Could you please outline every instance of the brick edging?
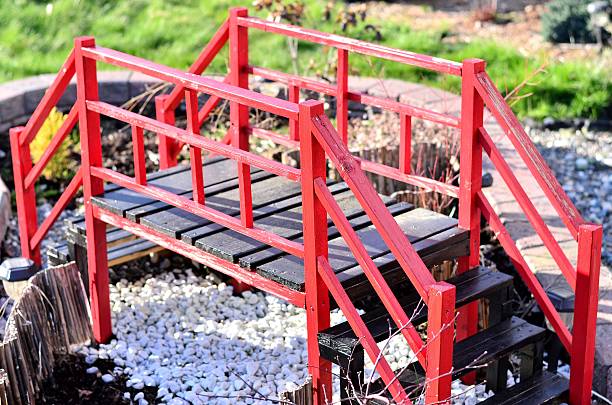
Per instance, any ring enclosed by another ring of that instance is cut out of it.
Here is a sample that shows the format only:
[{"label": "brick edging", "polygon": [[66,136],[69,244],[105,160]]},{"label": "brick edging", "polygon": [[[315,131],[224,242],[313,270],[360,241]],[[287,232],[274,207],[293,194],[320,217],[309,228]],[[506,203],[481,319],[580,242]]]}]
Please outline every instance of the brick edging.
[{"label": "brick edging", "polygon": [[[25,124],[32,113],[55,78],[56,74],[45,74],[0,84],[0,133],[7,132],[10,127]],[[114,104],[121,104],[133,97],[145,91],[148,86],[159,82],[158,80],[135,72],[125,71],[98,71],[100,98],[104,101]],[[74,104],[76,97],[76,86],[73,78],[65,93],[57,104],[58,108],[69,108]]]}]

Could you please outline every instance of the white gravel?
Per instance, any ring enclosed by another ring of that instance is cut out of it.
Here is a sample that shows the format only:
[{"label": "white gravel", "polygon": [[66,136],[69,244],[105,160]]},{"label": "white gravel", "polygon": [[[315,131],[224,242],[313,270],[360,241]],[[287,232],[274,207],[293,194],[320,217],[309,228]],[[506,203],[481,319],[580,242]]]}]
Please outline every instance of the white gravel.
[{"label": "white gravel", "polygon": [[[307,356],[305,336],[305,311],[267,294],[246,292],[241,296],[232,296],[232,288],[195,275],[189,270],[176,270],[172,272],[129,283],[124,280],[110,287],[115,338],[111,343],[94,347],[81,347],[77,351],[86,356],[86,362],[93,365],[97,359],[112,359],[116,365],[113,373],[116,377],[124,373],[128,378],[127,386],[139,391],[148,386],[157,386],[160,403],[179,404],[244,404],[269,403],[281,392],[295,388],[307,378]],[[394,369],[401,367],[412,357],[402,336],[396,336],[387,347],[386,357]],[[454,382],[453,387],[454,403],[475,403],[487,397],[483,386],[470,387]],[[342,314],[336,311],[332,315],[332,324],[344,321]],[[366,359],[366,378],[370,375],[372,364]],[[143,395],[137,394],[133,397],[134,403],[142,403]],[[111,375],[103,375],[103,379],[110,380]],[[334,392],[338,394],[338,378]]]}]

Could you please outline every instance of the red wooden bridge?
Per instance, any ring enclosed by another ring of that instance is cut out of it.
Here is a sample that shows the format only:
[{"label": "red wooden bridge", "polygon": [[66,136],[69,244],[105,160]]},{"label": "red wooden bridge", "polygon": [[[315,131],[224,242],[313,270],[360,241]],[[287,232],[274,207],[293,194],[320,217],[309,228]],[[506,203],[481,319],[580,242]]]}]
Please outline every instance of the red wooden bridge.
[{"label": "red wooden bridge", "polygon": [[[398,403],[411,403],[422,386],[426,404],[451,402],[451,380],[486,378],[488,387],[497,393],[487,403],[542,403],[562,397],[572,404],[590,404],[593,367],[602,227],[585,222],[565,193],[486,72],[483,60],[467,60],[459,63],[247,16],[247,9],[235,8],[187,72],[97,45],[93,38],[81,36],[26,126],[10,130],[22,253],[40,263],[40,241],[82,185],[86,219],[75,225],[86,242],[90,294],[95,338],[102,343],[112,336],[109,295],[108,248],[116,240],[133,235],[151,244],[176,252],[246,284],[273,294],[307,310],[308,366],[314,382],[315,402],[322,403],[331,396],[331,361],[339,364],[350,380],[343,380],[341,396],[348,397],[347,387],[361,384],[364,352],[374,362],[381,379],[375,384]],[[460,77],[462,84],[461,115],[454,116],[352,91],[348,86],[349,56],[352,52]],[[576,295],[573,331],[569,331],[481,189],[483,150],[489,155]],[[542,369],[544,329],[512,316],[507,309],[512,277],[479,266],[480,218],[484,216],[572,359],[570,381]],[[337,83],[330,84],[248,64],[249,28],[338,49]],[[398,113],[401,119],[399,168],[355,158],[346,148],[349,100]],[[460,186],[449,185],[411,173],[411,122],[417,118],[461,129]],[[485,105],[502,128],[576,240],[579,248],[577,266],[571,264],[482,124]],[[100,101],[96,71],[99,62],[145,74],[175,85],[171,93],[156,97],[156,120]],[[81,143],[82,165],[49,215],[38,224],[35,185],[43,169],[78,121]],[[366,176],[367,171],[459,199],[458,220],[379,196]],[[101,115],[132,125],[135,177],[130,177],[102,166]],[[39,162],[33,165],[29,148],[40,127],[74,76],[77,82],[77,101]],[[418,361],[404,371],[393,370],[376,344],[389,336],[390,329],[404,336]],[[249,152],[251,135],[299,150],[301,167],[294,168]],[[220,100],[229,100],[231,127],[221,143],[202,136],[199,129]],[[282,135],[249,125],[249,109],[264,111],[288,119],[290,135]],[[288,87],[288,101],[248,90],[250,74],[279,82]],[[146,174],[143,135],[145,130],[159,134],[160,172]],[[200,76],[228,41],[230,71],[223,82]],[[335,129],[320,101],[300,101],[300,90],[315,91],[337,99]],[[445,281],[435,281],[429,267],[446,260],[458,260],[458,274]],[[514,352],[522,356],[520,384],[506,388],[507,357]],[[487,330],[478,330],[477,301],[487,297],[491,306]],[[187,114],[187,129],[175,127],[175,111],[184,98]],[[348,322],[330,327],[330,307],[340,307]],[[183,145],[190,145],[190,166],[177,165],[177,157]],[[328,161],[337,169],[343,181],[336,183],[326,180]],[[367,313],[360,315],[355,306],[368,299]],[[424,340],[415,327],[426,322],[427,336]],[[199,92],[210,96],[201,107],[198,101]],[[471,372],[486,365],[485,372]]]}]

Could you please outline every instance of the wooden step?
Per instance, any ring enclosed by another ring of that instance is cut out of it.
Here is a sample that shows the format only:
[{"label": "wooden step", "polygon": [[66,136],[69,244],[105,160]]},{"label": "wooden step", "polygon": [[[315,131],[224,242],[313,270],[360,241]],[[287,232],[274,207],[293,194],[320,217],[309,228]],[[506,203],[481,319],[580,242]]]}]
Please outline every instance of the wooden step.
[{"label": "wooden step", "polygon": [[[535,343],[542,342],[545,336],[545,329],[533,325],[520,318],[512,317],[459,342],[455,343],[453,351],[453,379],[456,379],[472,371],[482,368],[488,364],[494,362]],[[397,378],[403,386],[412,389],[416,386],[422,386],[424,382],[424,372],[418,362],[410,365],[401,370],[397,370]],[[376,392],[386,386],[380,379],[373,382],[370,386],[370,392]]]},{"label": "wooden step", "polygon": [[[456,307],[459,308],[464,305],[479,299],[491,296],[503,289],[511,287],[513,280],[512,276],[483,267],[479,267],[449,279],[446,281],[456,286]],[[320,333],[318,337],[321,354],[324,358],[344,366],[344,364],[356,350],[362,350],[360,343],[348,322],[344,322],[331,327]],[[375,340],[379,342],[388,338],[390,333],[396,332],[397,328],[394,322],[390,321],[388,313],[384,307],[379,307],[362,315],[362,319]],[[413,288],[408,293],[404,292],[404,296],[398,297],[404,310],[409,316],[413,314],[421,299]],[[413,325],[419,325],[427,320],[427,311],[424,307],[413,319]]]},{"label": "wooden step", "polygon": [[[465,252],[469,237],[469,232],[458,228],[455,219],[427,210],[419,208],[394,216],[398,224],[412,244],[428,239],[426,253],[432,249],[441,250],[457,242],[461,247],[460,251]],[[304,291],[304,273],[303,260],[293,256],[286,255],[278,259],[257,266],[256,270],[258,274],[279,282],[293,289]],[[352,252],[341,237],[337,237],[329,241],[329,262],[337,275],[342,282],[349,283],[354,280],[358,280],[363,274]],[[357,233],[369,254],[381,266],[396,267],[396,262],[385,243],[374,226],[371,225],[358,231]],[[458,236],[451,240],[439,236],[454,228]],[[439,261],[455,258],[453,256],[439,255]],[[418,250],[419,255],[424,253]],[[349,272],[343,276],[344,271]]]},{"label": "wooden step", "polygon": [[543,370],[542,372],[531,378],[520,382],[480,403],[480,405],[536,405],[547,404],[558,401],[563,402],[567,400],[566,397],[569,391],[569,381],[561,376]]}]

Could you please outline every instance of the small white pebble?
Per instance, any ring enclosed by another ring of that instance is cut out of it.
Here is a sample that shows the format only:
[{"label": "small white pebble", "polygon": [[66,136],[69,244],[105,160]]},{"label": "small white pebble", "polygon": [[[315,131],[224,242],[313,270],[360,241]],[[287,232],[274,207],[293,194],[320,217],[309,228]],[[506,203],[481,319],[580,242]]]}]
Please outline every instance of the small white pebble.
[{"label": "small white pebble", "polygon": [[87,374],[97,374],[99,371],[100,370],[96,367],[89,367],[91,368],[87,368],[86,371]]},{"label": "small white pebble", "polygon": [[114,381],[114,377],[112,375],[108,374],[103,374],[101,378],[104,383],[109,383]]}]

